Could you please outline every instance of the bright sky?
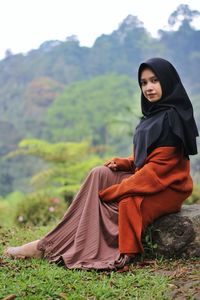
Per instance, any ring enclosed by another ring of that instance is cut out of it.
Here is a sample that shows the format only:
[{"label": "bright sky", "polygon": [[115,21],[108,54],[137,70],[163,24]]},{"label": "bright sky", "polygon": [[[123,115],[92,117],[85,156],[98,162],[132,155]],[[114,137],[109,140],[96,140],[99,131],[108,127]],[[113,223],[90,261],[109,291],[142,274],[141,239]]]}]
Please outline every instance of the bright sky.
[{"label": "bright sky", "polygon": [[[129,0],[0,0],[0,34],[1,40],[0,45],[0,60],[4,57],[5,50],[10,49],[15,54],[20,52],[25,53],[32,49],[38,48],[45,41],[57,39],[63,41],[69,36],[73,35],[77,35],[82,46],[92,46],[96,38],[104,33],[108,34],[117,29],[120,23],[130,14],[136,16],[144,23],[144,27],[155,36],[158,29],[166,29],[169,15],[174,12],[179,4],[188,4],[191,9],[200,11],[200,0],[194,0]],[[195,26],[200,29],[200,18],[198,18]]]}]

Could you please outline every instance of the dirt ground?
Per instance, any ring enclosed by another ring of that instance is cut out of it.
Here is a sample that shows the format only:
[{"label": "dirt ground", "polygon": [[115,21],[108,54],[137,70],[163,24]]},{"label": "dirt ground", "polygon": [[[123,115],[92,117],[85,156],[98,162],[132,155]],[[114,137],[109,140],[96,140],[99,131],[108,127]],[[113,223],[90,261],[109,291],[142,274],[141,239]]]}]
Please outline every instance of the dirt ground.
[{"label": "dirt ground", "polygon": [[[137,264],[137,268],[146,267],[154,273],[166,276],[170,278],[169,288],[166,292],[166,299],[189,300],[200,300],[200,259],[189,259],[187,260],[177,259],[175,260],[169,260],[158,263],[156,260],[149,260]],[[132,267],[134,271],[135,267]]]}]

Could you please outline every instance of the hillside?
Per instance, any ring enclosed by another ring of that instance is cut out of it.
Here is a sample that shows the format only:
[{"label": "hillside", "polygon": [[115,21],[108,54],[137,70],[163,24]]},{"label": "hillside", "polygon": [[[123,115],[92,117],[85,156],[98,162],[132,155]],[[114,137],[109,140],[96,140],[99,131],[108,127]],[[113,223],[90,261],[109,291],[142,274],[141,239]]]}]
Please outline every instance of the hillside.
[{"label": "hillside", "polygon": [[[200,78],[200,31],[191,27],[192,13],[185,5],[186,13],[178,30],[160,31],[159,38],[153,38],[143,26],[136,16],[129,15],[123,20],[118,29],[114,31],[109,35],[100,35],[91,48],[81,47],[78,40],[74,36],[67,38],[65,42],[57,41],[46,41],[38,49],[30,51],[26,54],[17,54],[7,53],[7,57],[0,61],[0,103],[1,145],[0,152],[2,157],[8,152],[16,148],[19,141],[24,138],[42,138],[54,143],[61,140],[70,141],[78,141],[84,139],[90,139],[93,145],[105,145],[112,148],[119,154],[129,152],[131,138],[129,134],[136,122],[134,114],[139,115],[138,101],[139,97],[137,83],[137,69],[140,62],[152,56],[159,56],[170,60],[176,66],[191,97],[195,110],[198,126],[200,126],[199,108],[200,84],[198,78]],[[0,194],[5,194],[19,187],[26,186],[26,180],[33,171],[32,162],[23,162],[24,169],[20,167],[20,158],[9,161],[1,160],[0,181]],[[116,146],[121,138],[115,132],[124,132],[120,147]],[[124,127],[124,121],[128,120],[128,127],[121,131]],[[180,15],[182,11],[177,9],[176,13]],[[116,127],[112,124],[116,123]]]}]

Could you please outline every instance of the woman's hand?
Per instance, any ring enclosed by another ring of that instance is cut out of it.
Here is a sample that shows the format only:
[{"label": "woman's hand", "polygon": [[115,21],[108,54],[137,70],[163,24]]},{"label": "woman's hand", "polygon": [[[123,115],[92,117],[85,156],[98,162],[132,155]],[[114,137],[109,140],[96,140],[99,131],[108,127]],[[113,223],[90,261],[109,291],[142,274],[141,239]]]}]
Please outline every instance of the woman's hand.
[{"label": "woman's hand", "polygon": [[111,169],[113,171],[117,171],[117,165],[114,161],[110,161],[107,165],[107,167]]}]

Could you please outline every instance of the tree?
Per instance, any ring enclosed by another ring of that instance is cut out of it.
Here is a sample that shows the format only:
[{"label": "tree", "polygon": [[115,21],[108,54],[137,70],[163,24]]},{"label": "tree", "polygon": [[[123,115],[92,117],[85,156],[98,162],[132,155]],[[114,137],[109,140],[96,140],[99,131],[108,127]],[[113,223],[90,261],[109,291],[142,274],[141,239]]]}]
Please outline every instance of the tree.
[{"label": "tree", "polygon": [[13,56],[12,50],[10,49],[6,49],[5,54],[5,58],[7,59]]},{"label": "tree", "polygon": [[174,27],[175,25],[180,24],[181,25],[186,24],[190,25],[191,23],[194,19],[195,18],[200,16],[200,12],[196,10],[191,10],[188,5],[184,4],[180,4],[175,11],[170,15],[168,19],[168,25],[169,23],[170,27]]},{"label": "tree", "polygon": [[90,147],[87,142],[77,143],[54,143],[56,144],[49,143],[43,140],[33,139],[23,140],[19,143],[19,148],[15,151],[9,153],[6,157],[11,158],[23,155],[33,156],[41,159],[46,163],[46,167],[32,177],[31,182],[36,188],[37,192],[47,191],[53,195],[62,195],[66,200],[71,199],[78,190],[82,181],[91,168],[92,168],[103,163],[103,160],[99,158],[99,156],[95,154],[95,149]]},{"label": "tree", "polygon": [[[87,139],[91,141],[92,145],[105,145],[109,147],[114,146],[116,151],[120,145],[125,149],[127,145],[124,140],[125,136],[114,136],[110,131],[110,125],[118,116],[126,118],[127,114],[126,107],[133,107],[139,98],[137,91],[139,91],[135,81],[131,78],[127,76],[119,76],[111,74],[104,76],[99,76],[87,81],[83,81],[66,88],[62,95],[57,98],[48,110],[48,117],[45,135],[51,137],[52,141],[80,141],[84,139]],[[132,125],[136,117],[132,114]],[[130,146],[130,139],[128,144]]]}]

